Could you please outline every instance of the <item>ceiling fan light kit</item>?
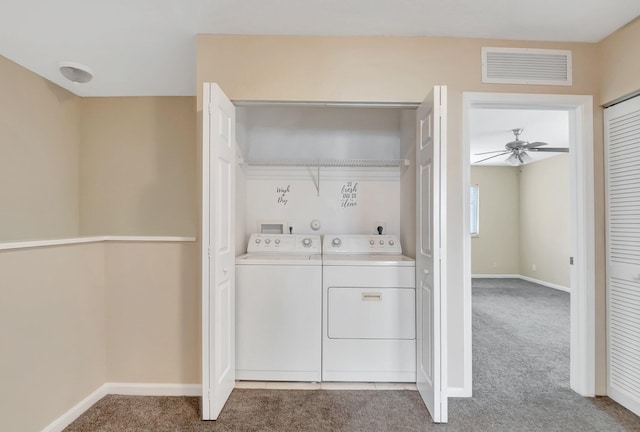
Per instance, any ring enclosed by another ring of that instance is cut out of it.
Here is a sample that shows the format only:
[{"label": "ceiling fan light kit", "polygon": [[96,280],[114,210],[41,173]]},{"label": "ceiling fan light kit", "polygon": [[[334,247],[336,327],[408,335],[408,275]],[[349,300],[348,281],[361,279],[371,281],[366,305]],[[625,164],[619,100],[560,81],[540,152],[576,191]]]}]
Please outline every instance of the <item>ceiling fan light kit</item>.
[{"label": "ceiling fan light kit", "polygon": [[525,164],[531,161],[532,161],[532,159],[526,152],[522,152],[518,153],[514,152],[506,159],[507,163],[508,163],[513,166],[518,166],[522,164]]},{"label": "ceiling fan light kit", "polygon": [[530,142],[522,140],[519,137],[525,129],[517,128],[511,130],[515,137],[515,140],[510,142],[505,145],[504,150],[477,153],[474,155],[481,155],[493,153],[499,153],[475,162],[476,164],[485,161],[504,155],[508,155],[506,162],[513,166],[518,166],[533,161],[527,152],[529,151],[540,152],[568,152],[569,148],[557,147],[541,147],[549,144],[542,142]]}]

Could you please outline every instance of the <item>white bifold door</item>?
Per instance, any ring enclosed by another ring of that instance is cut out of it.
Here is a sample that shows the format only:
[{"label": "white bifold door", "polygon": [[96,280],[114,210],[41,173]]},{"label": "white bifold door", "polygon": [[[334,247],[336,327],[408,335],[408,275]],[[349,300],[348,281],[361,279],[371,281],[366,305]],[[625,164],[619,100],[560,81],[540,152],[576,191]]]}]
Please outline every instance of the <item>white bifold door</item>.
[{"label": "white bifold door", "polygon": [[417,232],[416,253],[416,291],[417,387],[434,421],[438,423],[447,422],[448,401],[447,397],[446,360],[446,298],[444,253],[446,226],[445,210],[446,122],[446,86],[436,86],[417,110],[416,187]]},{"label": "white bifold door", "polygon": [[235,137],[235,107],[216,84],[205,84],[203,98],[202,197],[202,224],[201,228],[202,266],[202,419],[215,421],[235,386],[235,191],[236,144]]},{"label": "white bifold door", "polygon": [[640,416],[640,96],[605,109],[605,146],[607,226],[607,325],[608,395]]}]

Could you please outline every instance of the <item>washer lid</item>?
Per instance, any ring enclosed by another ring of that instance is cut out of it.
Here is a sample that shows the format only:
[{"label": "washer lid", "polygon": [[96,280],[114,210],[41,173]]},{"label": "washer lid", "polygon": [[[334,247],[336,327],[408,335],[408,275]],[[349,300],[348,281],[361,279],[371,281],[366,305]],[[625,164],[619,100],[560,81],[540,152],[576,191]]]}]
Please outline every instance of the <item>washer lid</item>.
[{"label": "washer lid", "polygon": [[297,254],[276,254],[272,253],[268,254],[258,254],[252,253],[250,254],[246,254],[236,257],[236,265],[295,265],[299,266],[310,265],[308,266],[315,265],[317,266],[322,265],[322,256],[318,254],[309,255]]},{"label": "washer lid", "polygon": [[415,259],[401,255],[394,254],[390,255],[384,254],[332,254],[332,255],[323,255],[323,265],[328,266],[390,266],[415,267]]}]

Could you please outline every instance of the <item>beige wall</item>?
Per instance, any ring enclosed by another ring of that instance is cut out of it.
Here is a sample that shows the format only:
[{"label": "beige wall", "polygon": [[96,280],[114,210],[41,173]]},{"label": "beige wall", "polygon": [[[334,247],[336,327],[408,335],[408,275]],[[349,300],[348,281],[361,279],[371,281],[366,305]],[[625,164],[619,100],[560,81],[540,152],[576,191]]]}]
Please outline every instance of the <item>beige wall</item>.
[{"label": "beige wall", "polygon": [[[521,167],[520,182],[520,237],[521,241],[520,256],[520,274],[536,279],[565,287],[570,287],[570,268],[569,264],[570,248],[570,227],[569,154],[564,154]],[[532,270],[535,264],[536,270]]]},{"label": "beige wall", "polygon": [[[202,83],[215,80],[232,100],[337,101],[420,102],[434,84],[445,84],[456,91],[451,96],[455,99],[460,91],[492,91],[550,93],[592,94],[597,83],[597,74],[593,73],[594,48],[592,44],[560,43],[424,37],[338,37],[199,35],[198,40],[198,96],[202,94]],[[573,50],[574,78],[572,87],[526,86],[481,84],[480,48],[484,46],[509,46],[567,49]]]},{"label": "beige wall", "polygon": [[159,383],[200,383],[201,324],[200,289],[197,280],[198,273],[197,246],[195,242],[181,243],[164,243],[108,242],[106,246],[107,288],[106,300],[107,308],[107,382]]},{"label": "beige wall", "polygon": [[569,231],[570,208],[569,203],[569,154],[563,154],[552,158],[518,167],[471,166],[471,183],[480,185],[480,235],[472,238],[472,274],[506,274],[521,275],[569,288],[570,284],[568,258],[570,254]]},{"label": "beige wall", "polygon": [[[409,102],[422,101],[433,85],[444,84],[448,85],[448,159],[447,164],[448,234],[448,324],[449,386],[463,387],[463,296],[462,253],[463,249],[462,220],[462,93],[469,91],[536,93],[593,94],[597,92],[599,75],[594,68],[597,59],[594,44],[588,44],[417,37],[320,37],[200,35],[198,39],[198,108],[201,104],[203,82],[217,82],[232,100],[348,101]],[[510,46],[538,48],[571,49],[573,54],[573,87],[541,86],[495,85],[481,83],[481,50],[482,46]],[[605,268],[601,265],[596,272],[603,273]],[[602,140],[601,134],[595,140],[601,145]],[[595,158],[601,165],[601,155]],[[603,242],[595,245],[602,248]],[[597,289],[603,291],[601,284]]]},{"label": "beige wall", "polygon": [[79,231],[78,174],[78,153],[79,141],[78,122],[80,98],[67,91],[0,56],[0,148],[0,200],[2,209],[0,213],[0,242],[5,241],[69,237],[77,236]]},{"label": "beige wall", "polygon": [[[196,383],[200,381],[200,327],[199,286],[194,280],[198,263],[195,243],[137,243],[113,244],[95,243],[0,251],[0,383],[0,417],[8,431],[39,431],[109,380],[163,383]],[[80,234],[190,236],[196,235],[195,160],[195,98],[127,98],[81,99],[0,56],[0,172],[0,241],[76,237]]]},{"label": "beige wall", "polygon": [[195,236],[197,232],[196,221],[196,124],[195,97],[128,97],[124,98],[86,98],[82,100],[80,182],[81,234],[86,235],[106,234],[113,235],[158,235]]},{"label": "beige wall", "polygon": [[195,236],[197,231],[196,202],[196,122],[195,97],[80,98],[0,56],[0,153],[0,196],[3,206],[0,216],[0,241],[9,241],[76,237],[80,235],[160,235]]},{"label": "beige wall", "polygon": [[106,380],[105,289],[105,276],[102,244],[92,243],[31,249],[0,251],[0,272],[2,276],[0,310],[0,414],[3,430],[15,432],[32,432],[41,430],[103,384]]},{"label": "beige wall", "polygon": [[512,167],[484,166],[472,166],[470,174],[471,184],[479,184],[479,235],[471,237],[472,258],[472,274],[508,274],[515,275],[520,274],[520,210],[519,169]]},{"label": "beige wall", "polygon": [[640,16],[624,27],[603,40],[597,45],[599,57],[599,65],[601,69],[600,92],[599,103],[603,104],[613,101],[621,97],[640,91],[640,35]]},{"label": "beige wall", "polygon": [[198,384],[200,380],[200,296],[197,281],[196,242],[129,242],[104,242],[0,251],[0,273],[2,277],[2,300],[0,304],[0,416],[3,422],[3,430],[31,432],[41,430],[106,382]]}]

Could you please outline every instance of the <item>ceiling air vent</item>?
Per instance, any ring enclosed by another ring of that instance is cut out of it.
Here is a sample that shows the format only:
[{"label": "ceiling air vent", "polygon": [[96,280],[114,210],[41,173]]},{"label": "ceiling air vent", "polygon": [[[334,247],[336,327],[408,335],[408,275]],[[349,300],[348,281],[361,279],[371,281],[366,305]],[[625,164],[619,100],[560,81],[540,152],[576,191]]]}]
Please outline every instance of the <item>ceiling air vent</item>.
[{"label": "ceiling air vent", "polygon": [[568,86],[572,85],[571,51],[565,50],[534,49],[516,48],[492,48],[482,47],[482,83],[518,84],[541,85],[559,85]]}]

